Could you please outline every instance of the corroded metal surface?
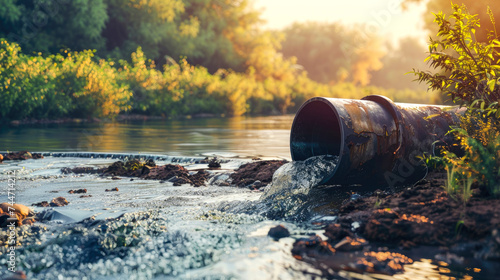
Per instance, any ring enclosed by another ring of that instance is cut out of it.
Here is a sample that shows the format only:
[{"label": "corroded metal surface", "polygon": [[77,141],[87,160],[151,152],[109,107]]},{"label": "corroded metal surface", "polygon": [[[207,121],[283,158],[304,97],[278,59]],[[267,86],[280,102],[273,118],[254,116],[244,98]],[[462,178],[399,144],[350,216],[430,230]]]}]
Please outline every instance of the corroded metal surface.
[{"label": "corroded metal surface", "polygon": [[432,153],[434,141],[448,141],[446,134],[451,125],[457,124],[459,120],[458,115],[464,111],[456,107],[449,107],[429,105],[394,103],[386,97],[372,95],[359,100],[315,97],[305,102],[297,113],[292,126],[290,142],[292,160],[304,160],[313,156],[328,154],[339,156],[340,160],[337,169],[322,183],[327,184],[358,184],[376,186],[376,187],[402,185],[414,183],[425,176],[426,170],[418,158],[425,152]]}]

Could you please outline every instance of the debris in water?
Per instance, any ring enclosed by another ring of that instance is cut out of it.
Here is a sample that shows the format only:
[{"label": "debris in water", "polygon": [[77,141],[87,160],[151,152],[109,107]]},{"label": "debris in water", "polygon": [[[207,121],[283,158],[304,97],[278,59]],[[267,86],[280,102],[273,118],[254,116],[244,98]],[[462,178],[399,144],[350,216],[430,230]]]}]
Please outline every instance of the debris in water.
[{"label": "debris in water", "polygon": [[71,194],[76,194],[87,193],[87,189],[79,189],[75,190],[71,190],[67,192]]},{"label": "debris in water", "polygon": [[217,169],[221,168],[221,164],[219,160],[218,160],[217,157],[214,158],[213,159],[209,161],[208,166],[210,168]]},{"label": "debris in water", "polygon": [[48,207],[51,205],[47,202],[49,201],[44,201],[37,203],[33,203],[32,206],[41,207]]},{"label": "debris in water", "polygon": [[38,159],[45,158],[39,153],[31,153],[28,151],[20,151],[18,152],[12,152],[5,154],[2,155],[2,160],[0,160],[0,161],[5,160],[21,160],[34,159]]},{"label": "debris in water", "polygon": [[14,223],[18,226],[20,226],[24,223],[34,222],[34,220],[32,221],[34,213],[26,206],[21,204],[15,204],[11,205],[10,203],[0,203],[0,228],[5,228]]}]

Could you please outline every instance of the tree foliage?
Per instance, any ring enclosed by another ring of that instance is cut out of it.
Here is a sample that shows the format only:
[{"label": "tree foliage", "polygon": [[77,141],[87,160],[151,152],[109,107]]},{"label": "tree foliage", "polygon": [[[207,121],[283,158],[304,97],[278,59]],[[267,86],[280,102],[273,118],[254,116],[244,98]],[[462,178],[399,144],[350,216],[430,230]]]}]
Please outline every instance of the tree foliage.
[{"label": "tree foliage", "polygon": [[451,131],[459,141],[464,153],[461,157],[449,151],[445,151],[443,157],[448,173],[448,191],[460,194],[465,202],[470,197],[472,184],[477,183],[491,194],[496,195],[500,194],[500,111],[499,107],[500,97],[500,43],[496,30],[480,33],[488,34],[486,42],[480,42],[476,35],[481,28],[479,16],[471,14],[465,5],[452,4],[452,12],[448,17],[442,12],[435,14],[435,22],[438,27],[437,38],[431,38],[429,45],[429,55],[427,59],[432,67],[440,72],[415,71],[419,81],[426,82],[431,89],[439,90],[450,96],[454,102],[466,106],[468,110],[460,126]]},{"label": "tree foliage", "polygon": [[43,57],[40,52],[37,56],[29,56],[21,53],[20,46],[0,38],[0,118],[5,119],[23,119],[29,117],[33,118],[82,117],[110,117],[128,109],[128,102],[131,95],[127,85],[119,84],[116,78],[116,71],[111,64],[103,60],[97,62],[93,60],[94,55],[93,51],[71,52]]},{"label": "tree foliage", "polygon": [[104,45],[105,41],[101,34],[108,19],[106,0],[7,0],[2,2],[2,7],[0,7],[0,37],[7,38],[9,41],[16,42],[28,53],[36,52],[51,53],[56,53],[63,48],[69,48],[74,50],[95,49],[101,49]]},{"label": "tree foliage", "polygon": [[[297,24],[283,32],[266,31],[260,30],[261,19],[258,11],[252,8],[250,0],[4,0],[0,9],[0,37],[5,36],[0,65],[0,116],[6,119],[77,117],[112,117],[119,113],[131,112],[169,117],[203,114],[228,115],[289,113],[294,111],[307,99],[314,96],[357,98],[370,94],[382,94],[399,101],[428,102],[428,98],[413,90],[387,90],[369,85],[371,73],[381,67],[382,47],[378,38],[359,33],[359,27],[348,28],[337,24]],[[285,56],[280,47],[287,34]],[[294,57],[294,53],[300,54],[299,61]],[[307,67],[305,72],[297,62]],[[290,49],[295,44],[299,49]]]},{"label": "tree foliage", "polygon": [[155,63],[147,58],[140,47],[132,54],[131,61],[121,60],[116,64],[111,60],[96,59],[93,51],[71,52],[65,51],[61,53],[47,56],[23,54],[19,45],[0,39],[0,116],[2,120],[9,119],[79,117],[111,118],[120,113],[128,112],[169,117],[203,114],[238,116],[244,114],[272,114],[294,112],[305,100],[315,96],[358,98],[371,94],[382,94],[394,99],[418,102],[425,102],[425,96],[415,91],[391,91],[373,87],[358,88],[351,83],[340,83],[332,86],[318,83],[309,79],[305,73],[293,72],[286,72],[287,79],[282,76],[264,78],[251,69],[246,73],[240,73],[228,70],[221,70],[214,74],[209,73],[208,68],[190,65],[186,59],[164,65],[160,71]]},{"label": "tree foliage", "polygon": [[500,113],[497,109],[500,98],[500,42],[495,32],[491,32],[487,43],[479,42],[475,35],[480,26],[478,16],[469,14],[466,7],[452,4],[454,11],[448,18],[443,12],[437,13],[435,21],[439,27],[436,39],[430,39],[429,50],[430,54],[427,59],[431,67],[447,71],[449,75],[441,73],[434,73],[423,71],[416,71],[419,80],[427,83],[431,89],[443,91],[451,97],[454,102],[476,109],[485,110],[487,115],[494,114],[499,119]]}]

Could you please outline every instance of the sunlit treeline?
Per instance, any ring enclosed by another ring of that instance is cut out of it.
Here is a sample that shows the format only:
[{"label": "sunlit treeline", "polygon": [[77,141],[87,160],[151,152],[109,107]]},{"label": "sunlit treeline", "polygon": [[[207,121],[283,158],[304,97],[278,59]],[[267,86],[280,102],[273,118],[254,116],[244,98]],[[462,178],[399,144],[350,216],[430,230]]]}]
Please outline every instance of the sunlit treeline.
[{"label": "sunlit treeline", "polygon": [[279,79],[272,77],[262,78],[254,72],[240,73],[232,71],[220,71],[212,75],[202,66],[192,66],[185,59],[177,63],[166,64],[159,71],[153,61],[147,59],[140,48],[132,54],[131,63],[121,59],[118,63],[102,59],[95,61],[93,51],[69,52],[47,56],[38,55],[34,56],[24,55],[17,44],[2,40],[0,46],[0,117],[7,119],[78,117],[113,117],[120,113],[130,112],[153,115],[161,115],[166,117],[203,114],[238,116],[244,114],[279,114],[292,112],[307,99],[316,96],[359,98],[369,94],[383,94],[397,100],[417,102],[429,102],[429,95],[409,90],[400,91],[371,87],[358,87],[351,83],[339,83],[332,86],[311,81],[305,73],[291,72],[288,78]]}]

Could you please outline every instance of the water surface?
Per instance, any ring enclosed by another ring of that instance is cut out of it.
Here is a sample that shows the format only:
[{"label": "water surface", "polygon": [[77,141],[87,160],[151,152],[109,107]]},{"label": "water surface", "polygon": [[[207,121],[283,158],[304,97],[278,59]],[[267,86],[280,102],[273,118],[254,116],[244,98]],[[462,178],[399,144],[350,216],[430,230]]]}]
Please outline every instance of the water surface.
[{"label": "water surface", "polygon": [[0,127],[0,151],[14,151],[21,150],[58,152],[63,151],[120,152],[167,154],[177,156],[185,156],[216,155],[228,157],[274,157],[290,159],[289,136],[293,115],[284,116],[221,118],[205,118],[178,120],[168,120],[101,123],[82,123],[10,126]]}]

